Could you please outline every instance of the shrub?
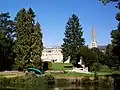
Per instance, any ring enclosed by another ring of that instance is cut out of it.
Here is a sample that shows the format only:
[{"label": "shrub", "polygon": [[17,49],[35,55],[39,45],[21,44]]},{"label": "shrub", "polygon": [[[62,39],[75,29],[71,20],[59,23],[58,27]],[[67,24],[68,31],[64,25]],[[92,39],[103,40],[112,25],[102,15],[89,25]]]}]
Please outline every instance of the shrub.
[{"label": "shrub", "polygon": [[97,62],[93,63],[92,68],[91,67],[92,71],[99,71],[101,66],[101,64],[99,63],[95,63]]},{"label": "shrub", "polygon": [[0,86],[6,87],[8,85],[9,81],[8,79],[4,77],[5,78],[0,78]]},{"label": "shrub", "polygon": [[48,62],[48,70],[51,70],[52,68],[52,63],[50,62]]},{"label": "shrub", "polygon": [[55,85],[55,78],[51,75],[45,75],[44,77],[44,81],[47,85],[52,86],[50,85]]},{"label": "shrub", "polygon": [[111,71],[107,65],[101,65],[100,71],[105,72],[110,72]]},{"label": "shrub", "polygon": [[53,76],[49,75],[41,76],[38,77],[36,74],[28,72],[28,74],[27,72],[23,78],[23,76],[19,77],[11,78],[0,78],[0,87],[7,87],[5,86],[10,87],[19,88],[27,90],[37,90],[40,86],[41,90],[45,90],[44,89],[48,87],[46,86],[52,85],[52,87],[55,83],[55,80]]}]

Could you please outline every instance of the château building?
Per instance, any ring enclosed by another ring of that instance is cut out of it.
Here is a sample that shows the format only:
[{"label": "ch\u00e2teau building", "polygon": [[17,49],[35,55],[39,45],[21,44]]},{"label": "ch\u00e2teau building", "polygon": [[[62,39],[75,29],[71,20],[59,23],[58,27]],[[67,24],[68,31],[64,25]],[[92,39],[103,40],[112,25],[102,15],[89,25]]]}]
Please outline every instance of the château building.
[{"label": "ch\u00e2teau building", "polygon": [[63,62],[63,56],[61,52],[61,48],[58,46],[53,46],[55,47],[48,48],[44,48],[44,50],[43,50],[41,59],[44,61],[58,62]]}]

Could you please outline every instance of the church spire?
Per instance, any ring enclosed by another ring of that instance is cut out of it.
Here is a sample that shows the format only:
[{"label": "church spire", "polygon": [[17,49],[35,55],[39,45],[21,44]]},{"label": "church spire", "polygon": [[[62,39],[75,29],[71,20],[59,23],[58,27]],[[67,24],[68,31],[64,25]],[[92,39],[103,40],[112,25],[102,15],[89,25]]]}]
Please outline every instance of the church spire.
[{"label": "church spire", "polygon": [[90,48],[97,47],[96,34],[94,26],[92,28],[92,40],[90,44]]}]

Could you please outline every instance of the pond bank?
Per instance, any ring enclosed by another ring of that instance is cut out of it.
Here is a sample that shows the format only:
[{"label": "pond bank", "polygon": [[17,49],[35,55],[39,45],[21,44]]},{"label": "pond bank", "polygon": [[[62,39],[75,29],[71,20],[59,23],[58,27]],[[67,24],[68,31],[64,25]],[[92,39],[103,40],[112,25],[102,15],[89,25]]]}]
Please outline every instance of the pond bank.
[{"label": "pond bank", "polygon": [[49,85],[53,87],[62,87],[60,86],[64,87],[65,86],[66,88],[67,84],[69,86],[73,86],[71,85],[76,86],[76,85],[78,86],[82,86],[87,85],[91,86],[102,85],[114,86],[115,84],[115,79],[110,76],[99,76],[95,78],[93,77],[95,76],[54,76],[50,74],[49,74],[38,76],[36,74],[32,73],[25,73],[27,74],[23,73],[26,75],[14,77],[11,78],[7,77],[6,78],[4,77],[0,78],[0,87],[12,87],[19,88],[17,87],[22,88],[33,88],[30,90],[36,90],[34,89],[41,87],[39,88],[44,88],[49,86]]},{"label": "pond bank", "polygon": [[63,81],[64,83],[71,84],[98,84],[102,83],[100,84],[114,85],[115,81],[115,79],[111,77],[105,76],[101,76],[94,78],[96,77],[90,76],[81,76],[77,77],[73,76],[54,76],[54,77],[57,81],[59,84],[59,81]]},{"label": "pond bank", "polygon": [[[89,74],[81,73],[47,73],[42,76],[48,75],[50,76],[48,79],[48,80],[52,80],[51,79],[51,75],[53,80],[54,77],[55,81],[61,81],[61,80],[65,82],[66,80],[68,84],[71,83],[69,84],[73,83],[75,84],[78,83],[94,83],[95,82],[100,83],[113,84],[119,81],[120,80],[120,76],[113,77],[109,75],[98,75],[95,79],[94,74],[91,74],[87,73]],[[12,71],[8,72],[10,71],[5,71],[7,72],[1,72],[0,75],[1,78],[5,78],[4,77],[8,79],[11,78],[16,78],[17,77],[18,78],[22,76],[22,77],[26,77],[25,74],[27,73],[15,71],[10,72]],[[42,77],[41,74],[40,77]]]}]

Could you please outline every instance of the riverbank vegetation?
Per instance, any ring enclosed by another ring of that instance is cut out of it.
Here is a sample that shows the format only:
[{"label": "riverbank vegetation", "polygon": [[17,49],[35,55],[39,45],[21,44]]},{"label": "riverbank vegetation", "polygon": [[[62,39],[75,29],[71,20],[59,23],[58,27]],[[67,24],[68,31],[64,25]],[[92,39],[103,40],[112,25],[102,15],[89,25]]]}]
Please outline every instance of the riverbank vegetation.
[{"label": "riverbank vegetation", "polygon": [[36,74],[32,73],[26,73],[25,76],[14,77],[10,78],[0,77],[0,85],[1,89],[3,87],[13,87],[15,89],[19,88],[20,89],[26,89],[24,90],[29,89],[29,90],[38,89],[40,86],[40,90],[41,89],[46,87],[47,89],[47,86],[51,86],[55,84],[55,79],[50,75],[41,76],[41,77],[36,76]]},{"label": "riverbank vegetation", "polygon": [[52,88],[57,86],[61,86],[64,85],[62,86],[69,85],[67,86],[72,85],[77,85],[81,86],[84,85],[88,85],[88,84],[93,86],[94,85],[104,84],[105,85],[111,85],[112,82],[113,84],[113,79],[111,78],[106,77],[102,78],[95,79],[90,77],[90,76],[83,77],[79,78],[78,77],[72,78],[74,77],[69,78],[71,77],[65,78],[53,77],[53,76],[48,74],[40,76],[35,75],[37,74],[31,73],[26,73],[25,76],[14,77],[10,78],[0,77],[0,87],[3,88],[11,88],[18,89],[16,88],[23,89],[29,89],[31,90],[40,88],[41,89],[47,90],[48,88]]}]

